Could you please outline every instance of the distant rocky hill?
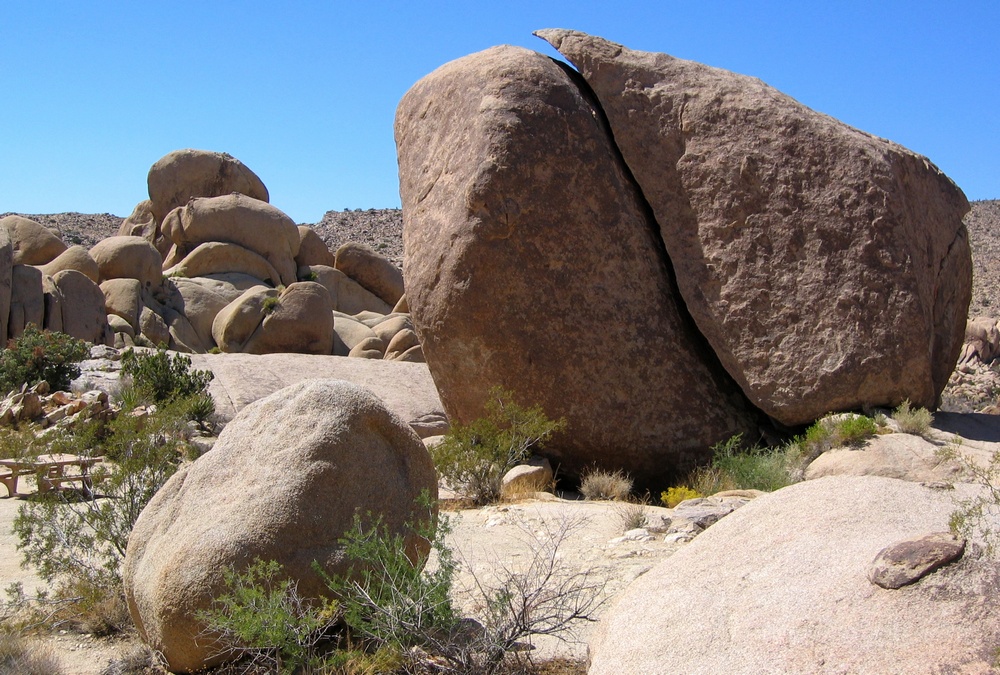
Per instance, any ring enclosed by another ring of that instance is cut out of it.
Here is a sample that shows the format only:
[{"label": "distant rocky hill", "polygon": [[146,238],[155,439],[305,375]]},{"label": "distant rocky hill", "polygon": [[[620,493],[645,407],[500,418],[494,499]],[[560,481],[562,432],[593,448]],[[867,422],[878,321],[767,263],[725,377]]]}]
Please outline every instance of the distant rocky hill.
[{"label": "distant rocky hill", "polygon": [[[342,211],[328,211],[318,223],[308,223],[321,237],[330,249],[335,252],[343,243],[352,242],[367,244],[398,266],[402,266],[402,209],[358,209]],[[84,214],[72,212],[53,214],[21,214],[57,232],[62,240],[69,245],[77,244],[90,248],[102,239],[116,234],[124,218],[110,214]],[[12,213],[0,213],[1,218]]]}]

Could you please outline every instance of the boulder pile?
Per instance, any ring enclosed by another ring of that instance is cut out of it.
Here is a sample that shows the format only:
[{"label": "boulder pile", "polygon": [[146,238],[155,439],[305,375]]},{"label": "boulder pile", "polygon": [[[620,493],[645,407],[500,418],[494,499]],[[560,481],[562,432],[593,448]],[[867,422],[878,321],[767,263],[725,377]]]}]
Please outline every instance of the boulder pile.
[{"label": "boulder pile", "polygon": [[149,199],[139,203],[115,235],[88,249],[65,245],[53,232],[20,215],[0,219],[0,339],[18,337],[28,322],[96,343],[124,347],[139,344],[163,345],[181,352],[304,353],[419,362],[424,360],[407,311],[401,272],[385,258],[364,245],[349,242],[332,252],[311,228],[298,225],[268,201],[269,193],[261,180],[240,161],[224,153],[180,149],[154,163],[148,175]]},{"label": "boulder pile", "polygon": [[398,106],[395,126],[404,217],[404,274],[413,324],[449,417],[467,423],[481,415],[487,392],[497,384],[569,424],[545,451],[570,475],[594,465],[631,472],[641,485],[655,483],[709,458],[710,445],[763,423],[795,428],[834,411],[910,403],[934,408],[960,353],[971,291],[971,255],[963,216],[970,209],[963,193],[926,158],[819,114],[755,79],[660,54],[640,52],[580,32],[549,30],[537,32],[576,65],[579,72],[531,50],[501,46],[448,63],[415,84]]}]

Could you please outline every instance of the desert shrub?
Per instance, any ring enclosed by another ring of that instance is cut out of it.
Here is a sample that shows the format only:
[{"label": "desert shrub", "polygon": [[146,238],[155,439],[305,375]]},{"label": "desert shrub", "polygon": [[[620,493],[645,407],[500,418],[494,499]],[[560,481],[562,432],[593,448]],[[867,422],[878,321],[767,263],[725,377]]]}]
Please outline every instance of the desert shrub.
[{"label": "desert shrub", "polygon": [[128,645],[118,651],[118,655],[105,668],[100,675],[161,675],[167,671],[162,661],[162,657],[142,642],[136,642]]},{"label": "desert shrub", "polygon": [[1000,533],[990,524],[1000,518],[1000,452],[994,452],[986,464],[978,462],[961,451],[961,438],[956,439],[938,451],[938,457],[945,461],[953,461],[959,464],[967,474],[971,476],[972,482],[983,488],[976,496],[960,500],[958,507],[950,516],[950,527],[955,534],[968,538],[978,534],[985,542],[991,552],[995,551],[1000,539]]},{"label": "desert shrub", "polygon": [[57,675],[64,672],[58,660],[50,650],[24,637],[10,633],[0,632],[0,673],[15,675]]},{"label": "desert shrub", "polygon": [[337,618],[336,606],[328,603],[310,604],[299,595],[294,581],[283,576],[279,562],[257,560],[243,571],[223,570],[226,592],[214,600],[211,609],[200,612],[197,617],[205,623],[216,642],[220,654],[239,655],[253,665],[261,665],[278,673],[293,673],[305,666],[316,666],[319,659],[318,644]]},{"label": "desert shrub", "polygon": [[262,308],[262,312],[266,315],[273,313],[276,308],[280,305],[280,300],[278,297],[270,296],[263,300]]},{"label": "desert shrub", "polygon": [[704,495],[693,489],[683,485],[679,486],[670,487],[665,491],[661,493],[661,502],[668,508],[673,508],[685,500],[702,497]]},{"label": "desert shrub", "polygon": [[648,512],[646,503],[638,502],[623,501],[614,504],[614,513],[619,522],[622,531],[626,532],[633,529],[642,528],[647,525]]},{"label": "desert shrub", "polygon": [[892,417],[899,427],[900,432],[914,435],[923,436],[928,433],[931,424],[933,420],[933,416],[927,409],[919,407],[913,409],[908,399],[906,400],[893,412]]},{"label": "desert shrub", "polygon": [[712,447],[713,457],[711,465],[697,469],[689,476],[687,483],[698,493],[709,495],[723,490],[738,489],[755,489],[765,491],[775,491],[796,481],[793,475],[799,456],[799,449],[793,445],[770,448],[755,446],[744,449],[742,445],[742,436],[738,434]]},{"label": "desert shrub", "polygon": [[633,487],[633,480],[623,472],[619,470],[612,472],[599,469],[594,469],[587,472],[582,476],[579,491],[587,500],[626,500]]},{"label": "desert shrub", "polygon": [[77,363],[89,357],[89,347],[87,343],[62,333],[40,330],[30,323],[19,337],[8,341],[6,350],[0,351],[0,394],[19,388],[24,384],[32,385],[44,380],[49,384],[51,390],[67,390],[72,380],[79,376],[81,371]]},{"label": "desert shrub", "polygon": [[832,439],[835,446],[855,446],[876,435],[878,430],[875,420],[864,415],[854,415],[848,414],[834,422],[831,429]]},{"label": "desert shrub", "polygon": [[121,374],[130,381],[132,388],[151,403],[168,403],[181,398],[187,398],[207,394],[208,383],[212,380],[213,374],[209,371],[191,370],[191,359],[177,352],[171,357],[165,349],[160,348],[153,352],[141,352],[131,349],[124,351],[121,360],[122,367]]},{"label": "desert shrub", "polygon": [[484,408],[485,416],[467,425],[455,424],[441,442],[430,450],[438,471],[450,486],[471,498],[476,505],[495,503],[501,498],[503,476],[513,467],[529,458],[534,450],[540,448],[551,435],[565,426],[565,421],[551,421],[538,406],[526,408],[512,402],[512,393],[494,387]]}]

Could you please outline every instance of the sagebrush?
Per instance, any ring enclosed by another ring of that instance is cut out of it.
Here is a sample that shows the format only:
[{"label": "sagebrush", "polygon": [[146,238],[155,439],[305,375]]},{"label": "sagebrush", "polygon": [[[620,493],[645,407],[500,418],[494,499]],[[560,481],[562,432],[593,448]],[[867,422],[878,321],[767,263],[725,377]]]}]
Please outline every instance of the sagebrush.
[{"label": "sagebrush", "polygon": [[25,385],[32,386],[41,381],[46,381],[52,391],[69,390],[71,381],[82,373],[78,363],[89,357],[89,344],[64,333],[40,330],[33,324],[29,324],[20,336],[7,342],[7,348],[0,352],[0,395]]}]

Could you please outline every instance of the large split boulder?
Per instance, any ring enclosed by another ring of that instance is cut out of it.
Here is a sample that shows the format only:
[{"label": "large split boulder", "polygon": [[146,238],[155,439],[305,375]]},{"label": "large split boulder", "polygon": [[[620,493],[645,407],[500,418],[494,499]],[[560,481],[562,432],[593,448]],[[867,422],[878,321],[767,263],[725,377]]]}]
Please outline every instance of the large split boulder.
[{"label": "large split boulder", "polygon": [[4,339],[19,337],[28,325],[32,324],[39,329],[44,328],[44,316],[45,312],[43,290],[42,285],[43,275],[41,271],[35,267],[28,265],[14,265],[11,278],[11,297],[9,311],[8,333],[0,338]]},{"label": "large split boulder", "polygon": [[387,259],[368,246],[360,243],[348,242],[339,247],[335,256],[335,267],[392,307],[397,303],[404,293],[404,281],[401,271]]},{"label": "large split boulder", "polygon": [[300,243],[298,228],[292,219],[278,209],[263,201],[239,194],[230,194],[218,197],[193,199],[184,206],[171,212],[161,225],[163,234],[170,238],[177,250],[169,256],[166,265],[177,262],[199,245],[209,242],[222,242],[240,245],[265,258],[281,277],[274,282],[287,285],[296,282],[296,258]]},{"label": "large split boulder", "polygon": [[172,672],[191,672],[225,660],[197,615],[225,590],[223,571],[244,568],[256,559],[278,561],[284,574],[297,582],[299,594],[309,599],[331,594],[313,567],[314,560],[329,574],[347,573],[349,562],[339,541],[357,514],[368,521],[379,516],[390,533],[403,535],[412,558],[427,553],[427,544],[404,526],[429,515],[417,505],[422,491],[436,499],[436,475],[430,458],[419,438],[372,393],[360,387],[338,380],[310,380],[280,391],[246,407],[225,428],[213,450],[173,476],[144,509],[131,533],[122,574],[130,613],[142,638],[165,658]]},{"label": "large split boulder", "polygon": [[71,269],[80,272],[96,283],[100,283],[100,268],[87,249],[79,245],[75,245],[68,248],[51,261],[38,267],[47,276],[54,276],[61,271]]},{"label": "large split boulder", "polygon": [[[971,256],[963,215],[970,209],[962,191],[927,159],[893,143],[862,132],[808,108],[756,79],[660,54],[635,51],[597,37],[564,29],[537,32],[577,67],[596,96],[623,157],[653,211],[686,306],[719,360],[753,403],[777,421],[790,425],[808,423],[828,412],[877,405],[895,406],[905,399],[924,407],[935,406],[959,355],[971,293]],[[570,190],[578,200],[584,192]]]},{"label": "large split boulder", "polygon": [[593,465],[626,469],[646,486],[707,458],[710,445],[753,426],[739,391],[713,359],[682,309],[651,218],[601,120],[601,113],[569,70],[548,57],[517,47],[497,47],[444,65],[415,84],[399,104],[395,123],[404,223],[406,297],[425,356],[450,418],[465,424],[481,416],[491,386],[501,385],[522,405],[540,405],[551,418],[566,418],[567,429],[546,446],[549,457],[571,475]]},{"label": "large split boulder", "polygon": [[[194,197],[214,197],[239,193],[251,198],[267,202],[269,198],[268,191],[258,176],[237,159],[225,153],[187,149],[172,152],[157,161],[150,169],[147,180],[150,201],[148,209],[156,223],[161,223],[167,214],[175,208],[184,206]],[[146,222],[139,205],[133,215],[140,226]],[[155,243],[155,234],[150,243]]]},{"label": "large split boulder", "polygon": [[9,231],[5,228],[0,228],[0,339],[5,340],[7,335],[13,283],[13,246]]},{"label": "large split boulder", "polygon": [[[629,673],[990,673],[1000,635],[1000,605],[992,601],[1000,590],[1000,567],[983,553],[982,542],[969,542],[963,558],[894,591],[876,584],[880,552],[902,548],[916,551],[929,534],[947,533],[956,498],[969,498],[973,486],[959,484],[955,491],[935,489],[916,483],[876,477],[832,477],[801,483],[753,500],[713,525],[686,546],[636,580],[616,600],[590,641],[590,675]],[[990,515],[989,527],[1000,527],[996,514]]]},{"label": "large split boulder", "polygon": [[69,269],[57,273],[51,278],[61,297],[62,317],[62,331],[76,338],[97,344],[113,344],[113,333],[108,323],[105,307],[106,299],[98,284],[79,271]]}]

